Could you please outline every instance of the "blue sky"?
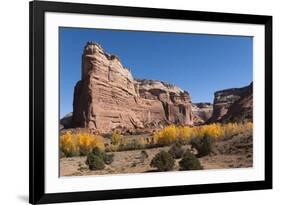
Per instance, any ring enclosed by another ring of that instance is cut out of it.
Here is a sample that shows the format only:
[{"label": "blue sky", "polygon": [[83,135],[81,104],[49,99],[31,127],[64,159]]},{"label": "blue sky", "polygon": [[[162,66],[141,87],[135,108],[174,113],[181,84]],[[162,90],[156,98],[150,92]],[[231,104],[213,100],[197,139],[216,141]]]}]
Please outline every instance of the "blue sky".
[{"label": "blue sky", "polygon": [[213,102],[214,92],[219,90],[236,87],[242,87],[248,85],[252,80],[253,53],[252,49],[253,37],[212,35],[188,34],[153,32],[110,30],[75,28],[60,28],[59,32],[60,42],[60,117],[72,111],[73,94],[75,83],[81,79],[81,57],[84,46],[87,41],[94,41],[99,43],[107,53],[116,54],[120,58],[123,65],[131,69],[132,73],[135,78],[146,79],[156,79],[174,84],[189,92],[193,102]]}]

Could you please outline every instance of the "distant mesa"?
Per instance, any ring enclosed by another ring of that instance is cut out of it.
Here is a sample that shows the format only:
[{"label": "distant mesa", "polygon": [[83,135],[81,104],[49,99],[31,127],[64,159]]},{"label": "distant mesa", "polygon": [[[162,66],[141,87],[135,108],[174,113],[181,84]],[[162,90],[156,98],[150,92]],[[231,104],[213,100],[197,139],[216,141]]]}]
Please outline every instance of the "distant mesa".
[{"label": "distant mesa", "polygon": [[197,125],[207,123],[233,121],[243,118],[252,119],[252,85],[242,88],[219,91],[215,93],[214,104],[208,103],[192,103],[191,97],[189,93],[175,85],[157,80],[141,79],[135,79],[130,70],[122,65],[121,61],[117,56],[106,53],[100,45],[94,42],[86,42],[82,56],[81,80],[78,81],[74,89],[73,113],[60,120],[61,128],[76,128],[78,127],[87,128],[93,133],[109,133],[115,130],[119,130],[123,133],[133,133],[139,130],[146,130],[150,132],[170,124],[187,125]]}]

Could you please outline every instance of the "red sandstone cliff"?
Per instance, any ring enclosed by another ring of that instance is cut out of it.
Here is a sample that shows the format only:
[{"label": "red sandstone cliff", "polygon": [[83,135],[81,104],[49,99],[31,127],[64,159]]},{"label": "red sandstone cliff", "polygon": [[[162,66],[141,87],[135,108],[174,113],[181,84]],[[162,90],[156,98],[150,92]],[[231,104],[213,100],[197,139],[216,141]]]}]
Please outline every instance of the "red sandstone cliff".
[{"label": "red sandstone cliff", "polygon": [[73,111],[72,123],[74,127],[84,127],[89,128],[92,132],[107,133],[117,129],[123,132],[132,132],[135,130],[145,128],[157,128],[163,125],[172,123],[188,125],[193,125],[193,117],[191,107],[191,99],[188,93],[173,85],[153,80],[135,80],[132,75],[129,69],[123,67],[118,57],[114,55],[110,55],[105,52],[100,45],[92,42],[88,42],[85,47],[82,57],[82,79],[76,84],[74,92]]}]

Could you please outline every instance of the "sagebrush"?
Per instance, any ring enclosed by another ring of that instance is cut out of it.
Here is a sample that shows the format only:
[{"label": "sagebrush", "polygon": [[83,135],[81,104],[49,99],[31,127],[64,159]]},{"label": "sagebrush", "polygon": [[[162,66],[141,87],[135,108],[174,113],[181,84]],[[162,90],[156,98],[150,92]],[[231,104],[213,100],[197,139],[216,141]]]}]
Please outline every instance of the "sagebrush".
[{"label": "sagebrush", "polygon": [[158,171],[169,171],[173,169],[175,163],[175,159],[172,156],[172,155],[165,151],[160,151],[159,153],[155,155],[155,156],[152,160],[150,164],[151,167],[154,167],[158,169]]},{"label": "sagebrush", "polygon": [[184,154],[182,159],[179,162],[180,170],[200,170],[204,168],[202,167],[200,162],[196,157],[194,154],[192,154],[188,149]]},{"label": "sagebrush", "polygon": [[176,159],[177,159],[181,158],[184,153],[184,151],[181,144],[179,142],[175,142],[170,148],[168,152],[170,154]]}]

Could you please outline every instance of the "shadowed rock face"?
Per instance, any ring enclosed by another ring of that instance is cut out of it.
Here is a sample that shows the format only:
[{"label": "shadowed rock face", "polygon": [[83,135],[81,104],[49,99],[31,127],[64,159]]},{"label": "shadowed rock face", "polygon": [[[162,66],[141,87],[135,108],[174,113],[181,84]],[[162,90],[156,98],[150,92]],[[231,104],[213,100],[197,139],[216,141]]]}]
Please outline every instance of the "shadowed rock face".
[{"label": "shadowed rock face", "polygon": [[208,122],[229,122],[247,120],[252,120],[253,116],[253,83],[252,83],[248,86],[240,88],[236,88],[219,91],[216,92],[215,95],[212,118],[210,118]]},{"label": "shadowed rock face", "polygon": [[124,67],[117,56],[105,53],[101,46],[92,42],[88,42],[84,49],[82,57],[82,79],[76,85],[74,90],[73,113],[72,123],[74,127],[84,127],[89,128],[92,132],[105,133],[111,132],[116,129],[118,129],[123,132],[133,132],[138,129],[148,128],[157,128],[163,125],[171,123],[182,124],[193,124],[193,117],[191,109],[191,99],[188,93],[173,85],[154,80],[135,80],[132,76],[130,70]]}]

